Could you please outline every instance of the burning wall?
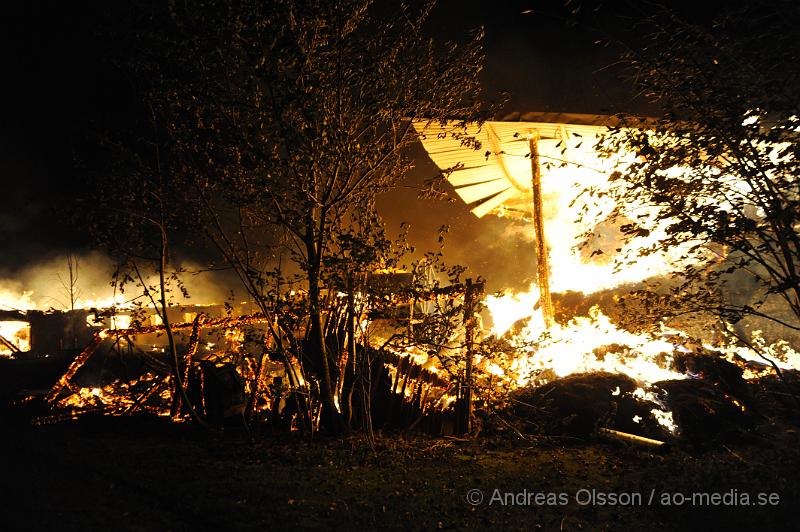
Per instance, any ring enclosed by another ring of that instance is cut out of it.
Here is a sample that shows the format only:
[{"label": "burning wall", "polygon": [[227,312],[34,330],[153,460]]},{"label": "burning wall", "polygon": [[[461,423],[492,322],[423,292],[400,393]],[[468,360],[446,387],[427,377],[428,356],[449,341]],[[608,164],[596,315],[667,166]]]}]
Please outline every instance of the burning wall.
[{"label": "burning wall", "polygon": [[[111,259],[99,252],[91,252],[80,256],[59,256],[32,265],[20,271],[0,273],[0,338],[0,356],[13,356],[29,352],[40,355],[53,354],[65,350],[80,350],[88,343],[93,332],[102,328],[123,329],[130,326],[132,313],[138,306],[144,305],[145,325],[157,325],[159,321],[152,311],[145,308],[150,305],[139,290],[129,286],[125,293],[109,284],[115,268]],[[202,269],[195,265],[185,263],[176,267],[187,272],[179,276],[190,297],[185,297],[180,290],[172,290],[170,317],[177,322],[190,321],[200,311],[222,316],[226,311],[221,304],[232,297],[233,292],[227,288],[230,283],[216,274],[193,274]],[[74,284],[70,290],[69,267],[73,268]],[[236,307],[235,312],[248,313],[253,309]],[[157,279],[154,274],[145,281],[152,286]]]}]

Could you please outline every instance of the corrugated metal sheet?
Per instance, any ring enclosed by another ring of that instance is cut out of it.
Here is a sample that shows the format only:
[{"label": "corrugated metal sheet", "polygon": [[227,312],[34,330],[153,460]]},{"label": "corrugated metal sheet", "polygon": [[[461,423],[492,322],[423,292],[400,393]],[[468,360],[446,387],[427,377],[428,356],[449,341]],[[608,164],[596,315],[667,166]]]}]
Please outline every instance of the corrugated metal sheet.
[{"label": "corrugated metal sheet", "polygon": [[[554,113],[526,113],[509,116],[507,120],[485,122],[482,127],[470,126],[465,131],[450,124],[444,126],[425,120],[414,120],[414,126],[429,156],[440,169],[445,170],[460,166],[449,175],[449,181],[464,202],[473,206],[471,210],[476,216],[481,217],[506,205],[520,204],[520,200],[530,194],[531,178],[529,139],[532,132],[536,132],[540,139],[538,145],[542,170],[542,179],[546,181],[550,169],[567,165],[585,165],[598,162],[594,147],[599,136],[616,124],[613,118],[607,116]],[[474,140],[481,146],[476,150]]]}]

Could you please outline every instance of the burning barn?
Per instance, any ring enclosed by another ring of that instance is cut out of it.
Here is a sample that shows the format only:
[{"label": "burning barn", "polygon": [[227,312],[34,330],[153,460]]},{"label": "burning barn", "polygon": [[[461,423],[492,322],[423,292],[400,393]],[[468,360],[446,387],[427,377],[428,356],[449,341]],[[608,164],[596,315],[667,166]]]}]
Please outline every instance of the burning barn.
[{"label": "burning barn", "polygon": [[[596,147],[609,130],[622,127],[616,119],[605,116],[547,113],[528,113],[469,127],[465,133],[452,126],[417,119],[414,125],[430,158],[446,175],[455,192],[476,217],[497,216],[529,222],[531,240],[529,262],[536,271],[536,281],[527,293],[507,292],[486,297],[492,334],[512,344],[512,355],[485,362],[492,373],[532,392],[521,404],[537,404],[538,393],[553,399],[561,394],[552,392],[566,386],[564,400],[573,410],[556,416],[565,420],[586,402],[622,404],[614,398],[625,394],[649,405],[646,413],[671,435],[678,430],[672,413],[680,417],[685,433],[715,412],[730,411],[733,418],[747,410],[742,375],[752,377],[776,371],[792,374],[800,365],[797,346],[774,334],[770,340],[774,360],[767,361],[755,350],[726,340],[724,324],[710,314],[699,324],[676,320],[659,323],[655,333],[624,328],[618,298],[653,279],[667,280],[672,273],[690,264],[703,267],[694,255],[659,244],[666,232],[658,228],[623,237],[625,224],[654,219],[655,209],[645,204],[616,205],[607,194],[615,172],[623,172],[639,155],[631,153],[601,153]],[[630,430],[631,419],[642,423],[643,416],[626,409],[620,424]],[[610,386],[603,375],[619,375],[626,383]],[[741,288],[733,287],[717,297],[742,297]],[[760,338],[758,331],[741,331],[741,336]],[[546,389],[537,387],[569,376],[563,384],[548,384]]]}]

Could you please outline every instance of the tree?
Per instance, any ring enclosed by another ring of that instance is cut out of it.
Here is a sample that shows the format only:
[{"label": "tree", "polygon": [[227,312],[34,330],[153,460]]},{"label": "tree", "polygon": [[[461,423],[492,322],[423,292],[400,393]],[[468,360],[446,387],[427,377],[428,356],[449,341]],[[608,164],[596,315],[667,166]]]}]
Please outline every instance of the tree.
[{"label": "tree", "polygon": [[67,256],[67,278],[62,278],[61,274],[56,275],[69,301],[68,310],[74,310],[76,301],[81,297],[82,292],[78,286],[79,272],[79,258],[75,255],[71,254]]},{"label": "tree", "polygon": [[[341,245],[347,227],[360,226],[362,242],[378,224],[357,224],[359,213],[373,213],[373,198],[397,185],[412,166],[405,149],[417,140],[411,122],[416,117],[443,122],[454,119],[464,123],[482,118],[481,93],[478,76],[482,66],[481,32],[477,32],[462,47],[452,43],[440,47],[421,33],[434,2],[424,2],[418,10],[401,3],[393,13],[366,0],[327,2],[313,0],[262,2],[240,0],[235,2],[169,3],[169,14],[155,10],[158,30],[144,33],[151,45],[144,48],[160,51],[143,62],[142,76],[154,81],[146,95],[163,119],[170,137],[172,179],[183,182],[184,194],[196,203],[199,223],[266,315],[275,315],[274,287],[284,272],[274,270],[277,256],[288,256],[302,271],[307,293],[308,338],[314,376],[319,383],[325,427],[340,432],[343,424],[335,398],[337,364],[326,343],[324,297],[331,274],[326,257],[343,255],[355,263],[357,247]],[[280,344],[282,333],[273,328],[274,339]]]},{"label": "tree", "polygon": [[[629,237],[663,230],[663,237],[641,252],[646,255],[661,247],[680,251],[675,284],[668,293],[645,290],[633,295],[648,302],[641,317],[655,323],[654,317],[673,317],[702,311],[715,313],[731,324],[752,315],[776,323],[787,330],[800,331],[800,110],[800,47],[800,7],[794,2],[729,3],[710,24],[687,20],[668,8],[658,6],[640,24],[647,43],[627,52],[622,59],[636,88],[662,110],[658,120],[621,116],[626,127],[613,129],[599,147],[609,156],[625,151],[637,157],[623,171],[613,174],[610,193],[621,207],[614,213],[619,217],[634,204],[640,215],[622,227]],[[765,310],[765,301],[780,299],[786,311]],[[729,329],[745,343],[753,344],[742,330]],[[742,294],[743,281],[752,282],[752,293]]]},{"label": "tree", "polygon": [[[117,263],[111,282],[116,292],[139,292],[129,299],[134,305],[137,322],[148,315],[145,306],[152,308],[163,327],[167,338],[173,385],[173,407],[183,404],[194,422],[204,427],[209,426],[194,408],[189,398],[183,376],[184,368],[168,311],[174,304],[174,292],[179,291],[186,298],[188,293],[180,278],[181,269],[175,267],[171,245],[185,229],[190,213],[178,200],[177,183],[168,178],[162,137],[163,131],[151,112],[145,114],[139,125],[124,132],[99,132],[86,170],[93,183],[92,193],[82,201],[90,204],[79,211],[79,217],[87,226],[98,243],[107,250]],[[70,262],[70,280],[74,277]],[[73,263],[77,276],[77,262]]]}]

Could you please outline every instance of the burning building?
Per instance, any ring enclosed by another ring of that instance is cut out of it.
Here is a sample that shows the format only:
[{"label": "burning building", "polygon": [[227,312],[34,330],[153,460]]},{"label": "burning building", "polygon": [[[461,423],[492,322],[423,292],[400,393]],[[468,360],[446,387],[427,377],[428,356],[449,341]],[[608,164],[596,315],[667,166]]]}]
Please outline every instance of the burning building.
[{"label": "burning building", "polygon": [[[514,347],[514,355],[490,364],[490,371],[518,386],[538,385],[560,377],[600,372],[625,375],[638,385],[628,392],[652,399],[654,417],[671,431],[675,429],[665,387],[655,384],[700,377],[675,362],[685,355],[713,354],[741,365],[749,375],[768,369],[766,362],[753,349],[736,347],[721,338],[723,328],[710,317],[702,327],[684,330],[682,323],[661,323],[657,333],[627,330],[606,313],[614,308],[617,296],[648,280],[665,277],[685,266],[690,252],[658,245],[665,237],[664,225],[622,239],[624,224],[642,220],[655,221],[655,209],[643,203],[617,206],[607,194],[614,172],[623,172],[638,155],[631,153],[601,153],[596,146],[611,128],[620,128],[620,122],[607,116],[547,113],[527,113],[462,129],[418,119],[414,125],[430,158],[442,170],[457,195],[477,217],[494,216],[512,218],[530,223],[530,255],[519,260],[529,261],[537,279],[527,293],[505,293],[487,296],[486,305],[492,323],[491,334],[506,338]],[[774,364],[787,371],[800,368],[797,347],[779,341]]]},{"label": "burning building", "polygon": [[[529,225],[531,247],[519,261],[529,263],[537,281],[526,292],[483,295],[481,282],[433,288],[430,270],[419,279],[410,271],[373,271],[359,293],[341,294],[326,289],[325,329],[334,352],[335,399],[351,413],[357,358],[365,357],[372,399],[383,393],[384,409],[414,427],[448,409],[459,420],[448,431],[468,432],[472,403],[485,402],[494,389],[535,391],[528,403],[536,403],[539,392],[557,398],[559,378],[582,389],[600,386],[603,400],[625,400],[637,406],[622,410],[616,426],[632,432],[631,424],[653,422],[668,433],[676,431],[674,395],[708,396],[718,409],[742,412],[740,376],[754,376],[770,370],[753,350],[724,343],[710,320],[705,329],[687,331],[680,323],[659,323],[656,331],[628,330],[618,318],[617,296],[651,278],[664,277],[684,265],[682,252],[658,246],[663,234],[655,230],[623,239],[621,225],[653,215],[645,204],[624,205],[622,218],[610,219],[616,206],[606,193],[612,173],[622,171],[635,156],[626,152],[604,157],[594,147],[613,123],[609,117],[559,114],[530,114],[468,127],[466,133],[451,126],[418,120],[413,123],[426,151],[476,217],[498,216]],[[82,409],[102,406],[115,414],[150,408],[156,413],[181,417],[174,367],[178,367],[196,403],[207,412],[229,413],[249,405],[280,413],[294,399],[314,396],[313,383],[305,377],[308,328],[291,308],[303,305],[303,294],[292,291],[268,316],[236,309],[227,318],[221,306],[176,306],[167,310],[177,338],[176,362],[169,359],[163,325],[155,312],[135,313],[119,309],[50,313],[14,311],[6,314],[3,346],[15,355],[22,351],[22,340],[29,339],[31,353],[71,350],[79,355],[45,397],[49,405]],[[787,342],[774,349],[776,368],[798,369],[800,358]],[[435,338],[416,338],[431,316],[448,323]],[[566,403],[592,402],[594,392],[560,394]],[[116,368],[94,381],[87,377],[99,352],[98,369]],[[647,247],[656,250],[620,268],[620,261]],[[320,422],[313,405],[307,405],[307,423]],[[221,402],[202,394],[211,389],[230,397]],[[475,311],[482,297],[485,305],[484,321]],[[443,431],[441,418],[433,426],[432,432]],[[487,397],[474,401],[479,387]],[[256,342],[246,346],[255,331]]]}]

